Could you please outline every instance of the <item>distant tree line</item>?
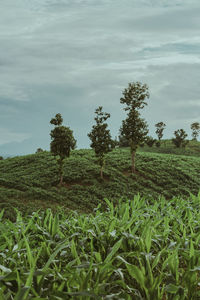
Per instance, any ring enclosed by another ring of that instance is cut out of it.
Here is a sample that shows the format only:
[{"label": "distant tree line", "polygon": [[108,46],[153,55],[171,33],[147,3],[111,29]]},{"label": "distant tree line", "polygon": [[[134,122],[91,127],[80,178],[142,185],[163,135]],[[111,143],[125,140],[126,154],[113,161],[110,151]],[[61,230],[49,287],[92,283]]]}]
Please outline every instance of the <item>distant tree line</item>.
[{"label": "distant tree line", "polygon": [[[127,114],[120,127],[118,140],[113,140],[108,127],[107,121],[110,117],[109,113],[103,111],[103,107],[99,106],[95,111],[95,115],[94,119],[95,123],[92,127],[91,132],[87,134],[91,142],[90,146],[94,151],[97,158],[97,162],[100,168],[100,175],[103,180],[103,171],[106,159],[106,154],[113,150],[116,146],[123,147],[129,147],[131,156],[131,167],[132,173],[136,173],[135,164],[135,155],[139,146],[143,146],[146,144],[151,148],[155,143],[156,147],[160,147],[166,125],[165,123],[161,121],[155,124],[157,139],[147,135],[149,131],[147,123],[141,116],[140,112],[147,104],[146,100],[150,97],[148,85],[137,82],[132,82],[134,83],[129,83],[127,88],[125,88],[120,99],[120,103],[124,105],[124,110]],[[76,146],[76,141],[73,135],[73,131],[69,127],[63,126],[63,120],[61,114],[57,113],[51,120],[50,123],[55,126],[50,135],[51,137],[50,150],[57,160],[60,183],[61,186],[63,183],[63,165],[65,158],[69,157],[71,152]],[[171,139],[176,147],[185,147],[188,142],[186,139],[187,135],[183,129],[179,129],[173,132],[175,137]],[[196,122],[191,124],[191,127],[193,140],[197,140],[200,132],[200,123]],[[36,152],[42,152],[42,148],[38,148]]]},{"label": "distant tree line", "polygon": [[[161,140],[163,136],[163,132],[166,126],[167,125],[162,122],[158,122],[160,123],[155,124],[156,129],[155,133],[157,134],[158,138],[159,139],[156,139],[151,136],[146,136],[145,139],[145,143],[139,145],[142,147],[145,144],[149,146],[149,147],[153,147],[154,144],[157,148],[161,146]],[[189,143],[189,140],[185,140],[188,136],[184,129],[179,129],[174,131],[174,135],[175,137],[171,139],[172,142],[177,148],[184,147]],[[193,141],[197,141],[197,139],[200,133],[200,123],[196,122],[191,124],[190,128],[192,129],[192,139]],[[129,145],[129,141],[122,135],[120,130],[119,141],[118,145],[121,147],[128,147]]]}]

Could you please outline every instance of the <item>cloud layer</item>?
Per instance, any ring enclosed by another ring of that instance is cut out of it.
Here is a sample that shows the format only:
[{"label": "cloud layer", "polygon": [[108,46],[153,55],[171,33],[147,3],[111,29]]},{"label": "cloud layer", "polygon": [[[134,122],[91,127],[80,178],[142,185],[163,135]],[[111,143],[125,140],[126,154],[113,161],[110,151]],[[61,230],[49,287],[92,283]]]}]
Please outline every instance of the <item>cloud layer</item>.
[{"label": "cloud layer", "polygon": [[[49,148],[49,133],[50,129],[49,120],[59,111],[63,116],[65,124],[72,128],[77,139],[79,147],[89,147],[89,141],[87,135],[92,125],[95,107],[102,105],[111,115],[110,126],[113,136],[117,136],[121,121],[124,116],[119,100],[122,92],[129,82],[138,80],[149,84],[151,97],[148,106],[144,111],[144,115],[150,126],[150,133],[154,135],[154,124],[162,120],[167,124],[166,137],[171,137],[176,129],[183,128],[190,132],[189,127],[192,121],[199,121],[199,97],[200,39],[199,34],[200,26],[199,19],[200,5],[198,0],[144,0],[140,1],[132,0],[58,0],[19,0],[15,2],[10,0],[0,2],[0,45],[0,109],[1,113],[0,134],[0,144],[7,144],[4,150],[10,153],[14,151],[13,142],[21,142],[22,153],[34,152],[36,147]],[[25,143],[21,137],[27,138],[26,147],[22,147]]]}]

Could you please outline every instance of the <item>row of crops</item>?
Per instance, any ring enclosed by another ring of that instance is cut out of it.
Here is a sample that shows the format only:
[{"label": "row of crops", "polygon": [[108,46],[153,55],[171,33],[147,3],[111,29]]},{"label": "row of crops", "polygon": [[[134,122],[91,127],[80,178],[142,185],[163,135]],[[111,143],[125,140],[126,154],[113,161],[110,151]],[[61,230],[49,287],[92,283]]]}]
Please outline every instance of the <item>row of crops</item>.
[{"label": "row of crops", "polygon": [[176,197],[170,201],[161,198],[157,201],[153,202],[147,198],[142,198],[138,195],[131,201],[121,199],[115,208],[110,200],[105,199],[107,206],[107,211],[102,212],[100,204],[95,210],[93,214],[87,215],[71,212],[66,215],[61,211],[54,215],[49,209],[44,212],[37,212],[28,217],[22,217],[18,211],[16,222],[12,222],[3,218],[3,210],[0,217],[0,300],[47,299],[128,299],[167,300],[200,299],[200,193],[198,197],[191,195],[186,201]]}]

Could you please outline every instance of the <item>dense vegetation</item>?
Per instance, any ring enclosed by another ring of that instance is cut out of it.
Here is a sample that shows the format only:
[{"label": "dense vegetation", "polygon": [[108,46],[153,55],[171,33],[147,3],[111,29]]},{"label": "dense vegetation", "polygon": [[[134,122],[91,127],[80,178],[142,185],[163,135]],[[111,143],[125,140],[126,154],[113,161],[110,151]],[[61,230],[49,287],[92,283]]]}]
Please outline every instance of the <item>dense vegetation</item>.
[{"label": "dense vegetation", "polygon": [[100,205],[93,214],[88,215],[71,212],[66,215],[61,211],[53,216],[49,208],[46,212],[34,213],[28,218],[22,218],[18,212],[15,224],[8,220],[0,222],[0,299],[26,300],[33,299],[50,299],[54,300],[71,299],[84,299],[167,300],[195,300],[200,298],[199,282],[200,258],[200,234],[199,230],[200,218],[200,197],[191,196],[186,199],[174,198],[170,200],[166,200],[162,197],[155,201],[137,196],[131,201],[120,199],[115,207],[112,202],[107,200],[107,211],[102,211]]},{"label": "dense vegetation", "polygon": [[140,151],[144,152],[163,153],[168,154],[172,154],[188,156],[195,156],[200,157],[200,142],[193,140],[187,140],[187,143],[185,147],[183,148],[178,148],[174,147],[172,140],[161,140],[160,143],[160,147],[157,147],[155,143],[153,143],[153,146],[149,147],[148,145],[144,145],[141,149],[140,147]]},{"label": "dense vegetation", "polygon": [[[48,152],[40,152],[35,154],[7,159],[0,161],[0,207],[6,207],[6,215],[13,215],[12,207],[14,206],[23,211],[33,211],[42,208],[50,207],[55,208],[59,205],[63,206],[67,209],[77,209],[84,212],[91,212],[106,197],[118,204],[119,198],[124,197],[131,199],[138,193],[156,199],[160,194],[169,199],[175,196],[187,197],[190,193],[197,194],[199,190],[200,180],[200,157],[184,156],[143,152],[137,152],[136,169],[136,174],[131,174],[131,165],[129,149],[117,149],[107,155],[103,181],[99,175],[99,167],[96,163],[96,158],[93,150],[74,150],[69,158],[65,160],[63,171],[63,187],[58,187],[59,179],[57,163],[52,155]],[[160,148],[155,147],[155,151],[160,150],[165,148],[161,146]],[[140,150],[145,152],[145,147]]]},{"label": "dense vegetation", "polygon": [[[200,194],[199,190],[200,178],[200,144],[197,140],[200,132],[200,125],[197,121],[191,125],[193,141],[186,140],[187,134],[182,128],[174,131],[175,138],[170,141],[162,141],[163,133],[166,126],[162,121],[155,124],[158,141],[148,135],[148,125],[139,112],[147,103],[149,96],[148,85],[133,81],[123,92],[123,97],[119,99],[128,115],[120,127],[119,141],[113,141],[106,120],[110,117],[110,113],[103,113],[101,105],[95,112],[95,122],[89,135],[92,150],[75,150],[76,141],[70,128],[62,125],[62,114],[58,114],[49,122],[55,126],[51,133],[50,153],[39,148],[35,154],[7,159],[0,158],[0,300],[56,299],[105,299],[184,300],[200,299],[199,280],[200,263],[199,230],[200,212]],[[118,149],[112,150],[118,145]]]}]

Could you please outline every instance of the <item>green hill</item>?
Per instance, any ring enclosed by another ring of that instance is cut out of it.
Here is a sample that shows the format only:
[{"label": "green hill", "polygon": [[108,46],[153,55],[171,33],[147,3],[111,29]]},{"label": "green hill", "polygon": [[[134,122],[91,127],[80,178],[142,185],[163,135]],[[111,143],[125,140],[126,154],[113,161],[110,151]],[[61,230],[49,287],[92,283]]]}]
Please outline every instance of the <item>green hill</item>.
[{"label": "green hill", "polygon": [[84,212],[89,212],[93,210],[105,197],[117,203],[121,197],[132,199],[135,194],[139,193],[146,196],[150,199],[157,199],[161,194],[168,199],[178,196],[187,197],[190,193],[197,194],[200,187],[200,158],[198,157],[141,152],[136,154],[136,167],[137,173],[132,175],[130,171],[130,157],[128,149],[116,149],[107,156],[103,182],[100,178],[98,165],[96,163],[96,159],[92,150],[77,150],[73,151],[71,157],[65,161],[64,170],[64,187],[58,187],[58,180],[56,159],[48,152],[44,152],[25,156],[10,158],[0,161],[0,207],[6,207],[7,214],[9,211],[8,207],[16,207],[24,211],[32,211],[40,208],[44,208],[48,207],[55,208],[60,205],[67,209],[75,209]]},{"label": "green hill", "polygon": [[145,146],[140,148],[140,151],[145,152],[161,153],[170,154],[180,155],[191,156],[195,156],[200,157],[200,143],[199,141],[189,140],[188,143],[185,148],[180,147],[180,148],[175,147],[171,140],[161,140],[161,145],[160,147],[156,147],[155,143],[153,146],[154,147],[148,147],[146,144]]}]

